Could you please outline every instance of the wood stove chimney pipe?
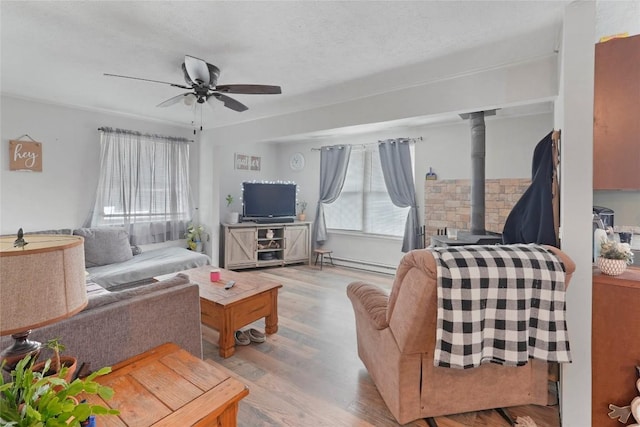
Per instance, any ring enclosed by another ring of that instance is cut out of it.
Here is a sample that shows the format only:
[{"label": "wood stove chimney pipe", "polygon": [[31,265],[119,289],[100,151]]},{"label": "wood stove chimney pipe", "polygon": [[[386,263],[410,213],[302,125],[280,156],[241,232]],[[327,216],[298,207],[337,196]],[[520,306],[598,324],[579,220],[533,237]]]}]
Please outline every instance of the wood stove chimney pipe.
[{"label": "wood stove chimney pipe", "polygon": [[485,141],[486,137],[484,116],[496,115],[496,110],[489,110],[470,113],[459,115],[464,119],[469,119],[471,127],[471,166],[472,170],[471,189],[471,194],[470,233],[473,235],[486,235],[485,222]]},{"label": "wood stove chimney pipe", "polygon": [[471,164],[472,168],[471,193],[471,226],[470,232],[474,235],[485,235],[485,130],[484,111],[471,113],[470,117],[471,131]]}]

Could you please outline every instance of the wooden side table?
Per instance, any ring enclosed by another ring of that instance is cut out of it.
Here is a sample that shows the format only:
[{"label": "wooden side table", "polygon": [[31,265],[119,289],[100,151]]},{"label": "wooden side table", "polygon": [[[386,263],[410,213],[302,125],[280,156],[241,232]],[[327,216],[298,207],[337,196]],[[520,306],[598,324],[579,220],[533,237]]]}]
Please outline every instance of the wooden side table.
[{"label": "wooden side table", "polygon": [[114,397],[106,402],[96,395],[85,395],[81,397],[92,403],[114,408],[120,411],[120,416],[96,416],[97,426],[104,427],[113,427],[134,426],[138,427],[211,426],[237,426],[238,402],[250,392],[247,387],[224,371],[194,356],[172,343],[168,343],[115,365],[111,373],[95,380],[114,389]]}]

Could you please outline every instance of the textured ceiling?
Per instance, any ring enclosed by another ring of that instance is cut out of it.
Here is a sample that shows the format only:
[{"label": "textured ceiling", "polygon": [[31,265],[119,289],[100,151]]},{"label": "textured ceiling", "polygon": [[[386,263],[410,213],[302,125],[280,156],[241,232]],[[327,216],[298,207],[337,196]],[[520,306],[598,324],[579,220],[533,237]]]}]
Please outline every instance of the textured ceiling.
[{"label": "textured ceiling", "polygon": [[503,62],[551,54],[556,47],[566,1],[360,1],[356,2],[310,1],[257,2],[183,1],[158,2],[142,1],[41,2],[1,1],[1,92],[5,94],[91,109],[111,111],[186,125],[200,120],[200,112],[180,104],[163,109],[155,105],[183,91],[167,85],[107,77],[103,73],[120,74],[182,84],[181,64],[186,54],[202,58],[222,69],[219,84],[245,83],[282,85],[283,95],[233,95],[249,107],[248,111],[239,114],[220,105],[212,110],[206,106],[201,110],[206,127],[215,127],[337,103],[419,84],[437,76],[428,74],[431,61],[479,46],[497,45]]}]

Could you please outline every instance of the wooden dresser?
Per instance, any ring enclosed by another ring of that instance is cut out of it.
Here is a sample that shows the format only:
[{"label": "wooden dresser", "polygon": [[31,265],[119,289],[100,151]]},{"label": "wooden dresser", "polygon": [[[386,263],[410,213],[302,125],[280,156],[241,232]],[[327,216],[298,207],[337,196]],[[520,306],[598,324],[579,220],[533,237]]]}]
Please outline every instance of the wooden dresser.
[{"label": "wooden dresser", "polygon": [[638,393],[635,385],[637,378],[635,366],[640,364],[640,268],[629,268],[620,276],[607,276],[594,269],[593,282],[592,351],[592,426],[603,427],[617,427],[625,425],[608,417],[608,405],[612,403],[618,406],[627,406]]}]

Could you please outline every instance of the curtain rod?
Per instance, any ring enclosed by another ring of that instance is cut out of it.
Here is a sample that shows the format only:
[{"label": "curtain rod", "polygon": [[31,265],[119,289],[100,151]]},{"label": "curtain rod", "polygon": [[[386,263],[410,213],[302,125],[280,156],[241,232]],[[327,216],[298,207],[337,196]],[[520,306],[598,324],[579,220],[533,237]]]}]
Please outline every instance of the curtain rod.
[{"label": "curtain rod", "polygon": [[190,143],[195,141],[194,140],[181,137],[166,136],[157,134],[143,133],[136,131],[129,130],[116,128],[104,127],[99,127],[98,131],[109,133],[120,133],[148,137],[153,137],[171,140],[181,142],[186,142]]},{"label": "curtain rod", "polygon": [[[318,148],[312,148],[311,151],[320,151],[324,148],[341,147],[341,146],[350,145],[351,147],[355,147],[364,148],[368,146],[375,145],[379,145],[379,144],[384,142],[384,140],[379,140],[376,142],[361,144],[339,144],[331,146],[329,146]],[[411,143],[415,143],[419,141],[423,141],[423,136],[418,136],[420,137],[410,138],[396,138],[394,139],[402,140],[406,140],[410,142]]]}]

